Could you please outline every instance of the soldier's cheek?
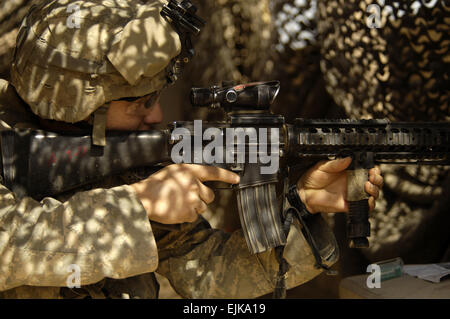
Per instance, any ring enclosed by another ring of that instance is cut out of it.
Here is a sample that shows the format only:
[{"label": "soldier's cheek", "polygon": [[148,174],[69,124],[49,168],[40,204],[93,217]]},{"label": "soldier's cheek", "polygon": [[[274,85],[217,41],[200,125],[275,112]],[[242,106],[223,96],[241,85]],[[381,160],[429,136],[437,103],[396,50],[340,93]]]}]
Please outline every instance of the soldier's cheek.
[{"label": "soldier's cheek", "polygon": [[151,107],[147,113],[143,118],[143,123],[146,124],[157,124],[162,122],[163,118],[163,112],[161,106],[159,102],[156,103]]}]

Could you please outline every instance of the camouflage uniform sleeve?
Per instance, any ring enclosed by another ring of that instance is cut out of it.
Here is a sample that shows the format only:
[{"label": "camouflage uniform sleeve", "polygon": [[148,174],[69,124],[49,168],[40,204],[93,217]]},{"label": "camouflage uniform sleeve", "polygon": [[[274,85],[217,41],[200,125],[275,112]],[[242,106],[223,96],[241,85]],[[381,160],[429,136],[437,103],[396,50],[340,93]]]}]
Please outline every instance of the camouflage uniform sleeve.
[{"label": "camouflage uniform sleeve", "polygon": [[119,279],[154,271],[157,266],[157,253],[156,244],[146,212],[131,188],[127,185],[106,189],[97,189],[77,193],[65,202],[60,202],[52,198],[46,198],[40,202],[28,198],[18,199],[4,186],[0,184],[0,291],[24,285],[35,286],[66,286],[71,269],[78,269],[72,265],[79,266],[81,285],[93,284],[106,277]]},{"label": "camouflage uniform sleeve", "polygon": [[[254,255],[249,252],[242,231],[238,230],[230,234],[219,230],[212,230],[207,221],[200,217],[195,224],[183,224],[181,231],[168,232],[162,231],[154,227],[159,253],[159,264],[157,272],[169,279],[170,283],[178,294],[185,298],[253,298],[264,295],[273,291],[279,266],[273,250]],[[284,255],[291,267],[286,278],[287,289],[298,286],[312,279],[322,272],[314,267],[315,261],[311,250],[303,236],[298,222],[294,222],[291,227]],[[332,255],[327,265],[331,265],[337,261],[337,251],[333,250]]]}]

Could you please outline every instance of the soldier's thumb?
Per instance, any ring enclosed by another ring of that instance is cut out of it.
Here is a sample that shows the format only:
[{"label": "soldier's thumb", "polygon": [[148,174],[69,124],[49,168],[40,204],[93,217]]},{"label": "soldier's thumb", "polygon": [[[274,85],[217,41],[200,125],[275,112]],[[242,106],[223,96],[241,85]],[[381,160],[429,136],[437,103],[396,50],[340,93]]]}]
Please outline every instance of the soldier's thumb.
[{"label": "soldier's thumb", "polygon": [[352,157],[345,157],[347,158],[343,158],[330,161],[327,161],[319,165],[318,169],[324,172],[331,173],[338,173],[348,168],[352,161]]}]

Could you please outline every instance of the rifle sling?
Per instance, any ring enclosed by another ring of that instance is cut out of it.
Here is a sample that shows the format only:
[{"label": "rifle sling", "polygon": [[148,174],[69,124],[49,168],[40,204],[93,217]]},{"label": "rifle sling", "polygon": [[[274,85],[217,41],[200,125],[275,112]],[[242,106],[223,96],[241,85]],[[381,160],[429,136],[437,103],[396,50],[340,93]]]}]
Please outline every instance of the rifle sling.
[{"label": "rifle sling", "polygon": [[[291,207],[285,210],[284,214],[283,229],[287,238],[288,236],[290,227],[295,217],[297,218],[302,226],[302,232],[311,249],[316,262],[314,266],[318,269],[322,269],[329,275],[337,275],[337,271],[331,270],[328,266],[324,264],[322,255],[315,239],[317,231],[321,231],[322,227],[314,227],[313,224],[320,225],[322,217],[320,214],[311,214],[302,202],[298,194],[296,184],[290,187],[286,196]],[[284,246],[275,247],[275,252],[279,267],[273,298],[278,299],[286,298],[286,285],[285,281],[286,275],[290,267],[287,261],[283,258]],[[337,247],[336,241],[333,246]]]}]

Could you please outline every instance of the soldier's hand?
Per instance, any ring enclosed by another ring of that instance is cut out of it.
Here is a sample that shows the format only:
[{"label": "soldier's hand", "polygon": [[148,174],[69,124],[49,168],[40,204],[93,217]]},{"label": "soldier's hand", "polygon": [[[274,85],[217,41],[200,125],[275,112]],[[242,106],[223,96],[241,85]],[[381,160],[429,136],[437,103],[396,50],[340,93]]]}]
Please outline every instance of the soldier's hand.
[{"label": "soldier's hand", "polygon": [[[346,200],[347,190],[347,177],[346,168],[351,164],[352,160],[350,157],[329,161],[322,161],[318,163],[304,174],[300,179],[297,184],[299,195],[309,212],[314,213],[320,212],[323,213],[348,212],[349,208]],[[365,184],[365,191],[370,195],[369,200],[369,207],[371,212],[375,207],[375,201],[379,196],[379,192],[383,184],[383,180],[379,166],[369,170],[369,180]]]},{"label": "soldier's hand", "polygon": [[213,201],[215,196],[213,191],[202,183],[206,181],[219,181],[232,184],[239,183],[240,176],[228,170],[215,167],[190,164],[174,164],[164,168],[146,179],[137,183],[131,185],[134,189],[146,210],[150,220],[166,224],[174,224],[186,222],[193,222],[198,218],[198,214],[204,213],[207,209],[207,205]]}]

